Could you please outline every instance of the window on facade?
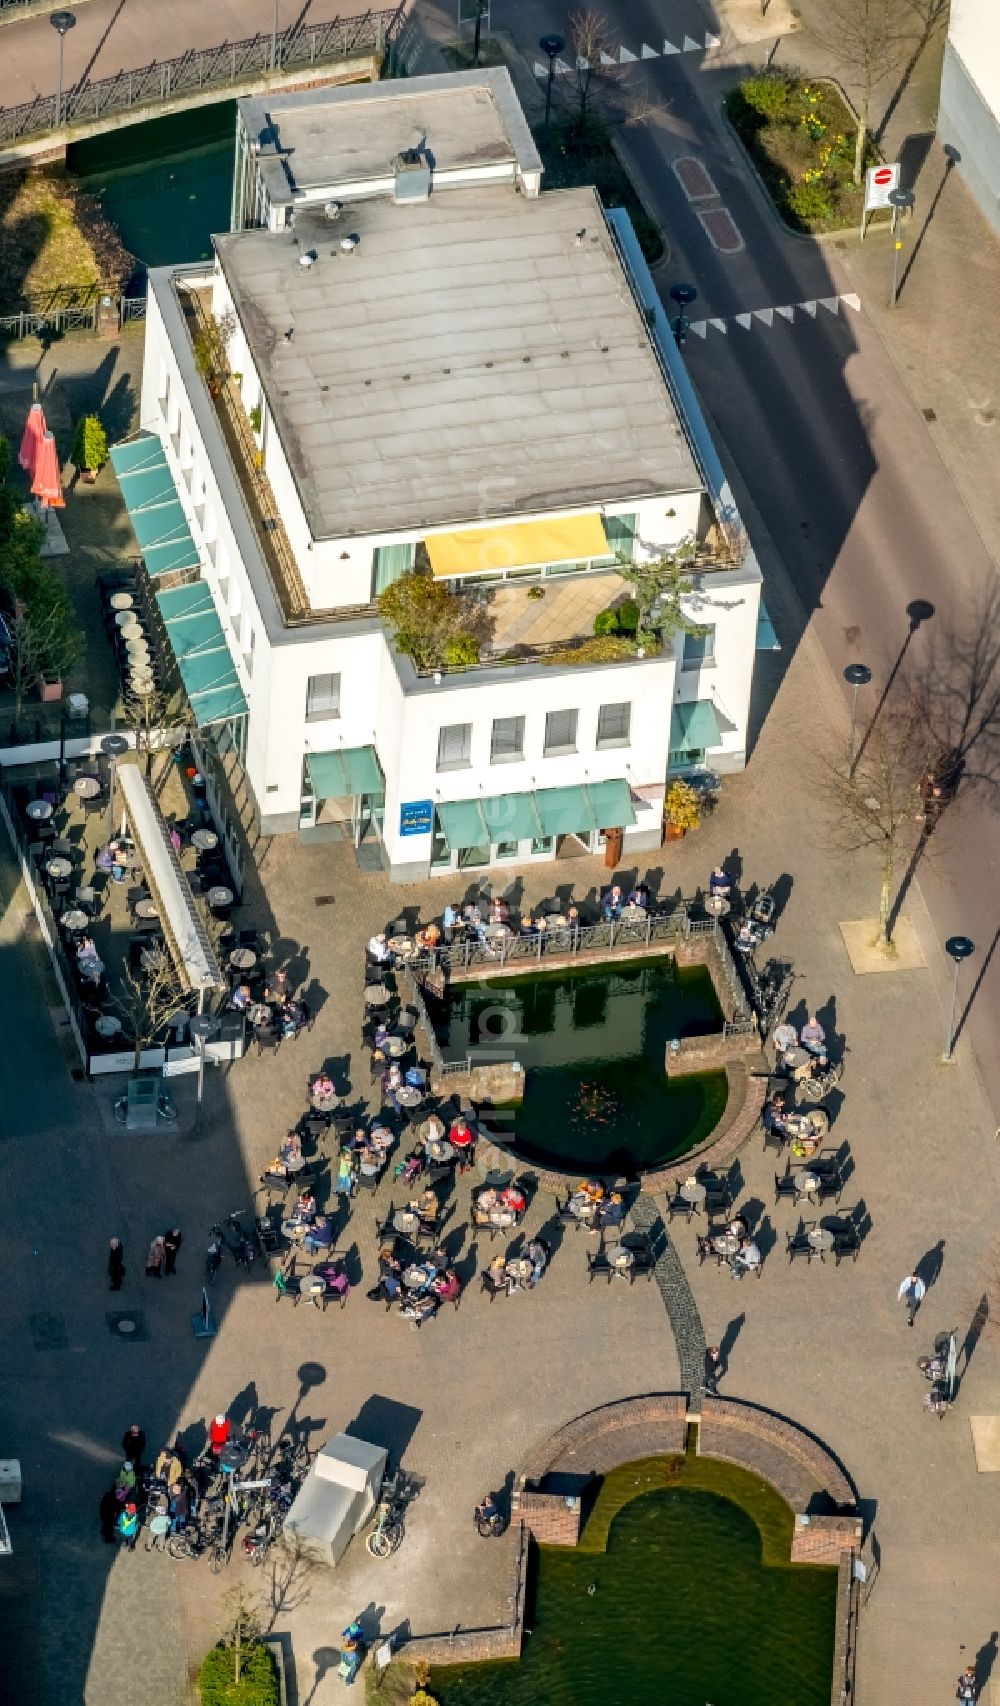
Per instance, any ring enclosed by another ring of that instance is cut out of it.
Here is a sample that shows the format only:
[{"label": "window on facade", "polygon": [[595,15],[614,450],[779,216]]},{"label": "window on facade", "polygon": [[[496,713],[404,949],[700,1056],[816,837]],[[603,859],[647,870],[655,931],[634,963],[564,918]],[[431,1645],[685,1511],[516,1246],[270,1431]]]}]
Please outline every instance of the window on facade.
[{"label": "window on facade", "polygon": [[546,715],[544,750],[544,755],[549,756],[572,752],[576,750],[578,712],[575,709],[551,712]]},{"label": "window on facade", "polygon": [[710,625],[701,634],[685,633],[682,662],[682,670],[693,670],[715,662],[715,627]]},{"label": "window on facade", "polygon": [[510,762],[523,758],[523,752],[525,721],[524,717],[498,718],[493,722],[491,740],[491,763]]},{"label": "window on facade", "polygon": [[372,593],[373,599],[404,574],[412,570],[414,564],[415,546],[411,543],[406,543],[388,546],[376,547],[373,553]]},{"label": "window on facade", "polygon": [[436,769],[440,771],[468,767],[471,762],[472,725],[467,723],[441,726],[439,732]]},{"label": "window on facade", "polygon": [[305,721],[312,722],[340,716],[340,697],[341,677],[339,673],[326,673],[309,676],[307,685]]},{"label": "window on facade", "polygon": [[630,724],[631,706],[628,702],[603,705],[599,709],[596,746],[599,750],[629,745],[630,739]]},{"label": "window on facade", "polygon": [[634,558],[636,527],[636,517],[634,513],[616,516],[604,516],[604,526],[610,550],[615,556],[631,562]]}]

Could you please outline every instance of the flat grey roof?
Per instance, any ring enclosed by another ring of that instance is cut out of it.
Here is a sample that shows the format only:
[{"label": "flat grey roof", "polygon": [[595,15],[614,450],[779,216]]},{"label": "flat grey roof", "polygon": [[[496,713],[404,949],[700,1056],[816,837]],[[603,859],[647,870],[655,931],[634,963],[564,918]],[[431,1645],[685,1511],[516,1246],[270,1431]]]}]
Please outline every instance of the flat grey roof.
[{"label": "flat grey roof", "polygon": [[[358,204],[335,226],[301,215],[293,235],[255,230],[218,236],[215,243],[314,537],[389,533],[701,488],[698,473],[594,190],[583,188],[525,197],[508,188],[481,187],[431,196],[426,203],[397,205],[387,198]],[[345,229],[360,239],[349,255],[338,248]],[[312,248],[320,258],[303,268],[299,257]]]},{"label": "flat grey roof", "polygon": [[383,179],[392,172],[392,159],[403,150],[425,147],[437,172],[517,162],[523,172],[539,171],[542,165],[506,68],[491,68],[478,71],[342,87],[328,86],[292,94],[245,98],[238,103],[248,134],[260,142],[259,160],[273,204],[292,201],[295,194],[355,180]]}]

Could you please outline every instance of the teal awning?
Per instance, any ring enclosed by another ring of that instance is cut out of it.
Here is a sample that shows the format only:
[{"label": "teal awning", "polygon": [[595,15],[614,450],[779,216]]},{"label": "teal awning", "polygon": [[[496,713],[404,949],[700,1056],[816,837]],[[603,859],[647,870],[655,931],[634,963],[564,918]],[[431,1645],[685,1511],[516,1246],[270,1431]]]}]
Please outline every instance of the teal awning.
[{"label": "teal awning", "polygon": [[439,803],[436,808],[439,826],[451,850],[485,847],[495,843],[534,840],[566,834],[588,834],[595,829],[626,828],[636,822],[628,784],[621,779],[598,783],[509,794],[489,798]]},{"label": "teal awning", "polygon": [[384,793],[384,778],[374,746],[352,749],[340,749],[323,753],[307,753],[306,762],[310,785],[316,798],[321,800],[343,798],[356,795]]},{"label": "teal awning", "polygon": [[598,829],[632,827],[637,820],[632,804],[631,791],[627,783],[621,779],[597,783],[590,783],[587,787]]},{"label": "teal awning", "polygon": [[165,574],[200,568],[200,560],[159,438],[151,435],[113,446],[109,453],[148,573],[154,580]]},{"label": "teal awning", "polygon": [[755,650],[781,650],[781,645],[763,600],[761,600],[759,606]]},{"label": "teal awning", "polygon": [[155,596],[187,695],[198,726],[203,727],[247,713],[247,707],[230,650],[210,592],[205,583],[199,581],[167,589]]},{"label": "teal awning", "polygon": [[591,802],[586,788],[580,785],[539,790],[535,797],[545,837],[554,837],[565,834],[586,834],[598,827]]},{"label": "teal awning", "polygon": [[541,822],[532,793],[510,793],[481,801],[489,842],[511,842],[539,838],[542,834]]},{"label": "teal awning", "polygon": [[451,850],[489,846],[491,837],[486,825],[480,802],[476,800],[439,803],[437,807],[437,817],[442,832]]},{"label": "teal awning", "polygon": [[699,700],[675,705],[672,714],[669,748],[671,752],[684,750],[707,749],[717,747],[721,742],[721,733],[715,708],[711,701]]}]

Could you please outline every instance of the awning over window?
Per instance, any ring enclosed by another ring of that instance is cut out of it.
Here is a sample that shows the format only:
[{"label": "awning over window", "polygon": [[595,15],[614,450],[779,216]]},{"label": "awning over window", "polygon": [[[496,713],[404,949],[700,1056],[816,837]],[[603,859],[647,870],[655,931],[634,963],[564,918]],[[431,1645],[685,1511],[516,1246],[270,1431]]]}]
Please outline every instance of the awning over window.
[{"label": "awning over window", "polygon": [[548,520],[462,530],[428,536],[424,541],[435,577],[451,577],[500,572],[514,568],[607,557],[611,552],[601,518],[597,512]]},{"label": "awning over window", "polygon": [[699,700],[673,706],[669,747],[671,752],[686,750],[716,748],[721,742],[721,733],[715,708],[711,701]]},{"label": "awning over window", "polygon": [[145,873],[159,907],[161,923],[164,927],[176,968],[187,987],[196,990],[223,989],[225,983],[204,923],[197,909],[189,883],[170,840],[168,830],[148,782],[137,765],[125,763],[117,767],[116,778],[127,820],[142,857]]},{"label": "awning over window", "polygon": [[112,447],[109,453],[148,573],[154,580],[165,574],[200,568],[200,560],[159,438],[149,435]]},{"label": "awning over window", "polygon": [[492,798],[441,803],[437,807],[438,823],[451,850],[572,834],[588,834],[595,829],[626,828],[636,823],[629,786],[625,781],[615,781],[503,795]]},{"label": "awning over window", "polygon": [[306,753],[306,764],[310,785],[316,798],[320,800],[343,798],[356,795],[383,793],[386,785],[374,746],[352,749],[340,749],[323,753]]},{"label": "awning over window", "polygon": [[781,646],[772,622],[762,599],[759,605],[755,650],[780,650]]},{"label": "awning over window", "polygon": [[165,590],[156,596],[186,692],[199,727],[247,714],[247,705],[209,588],[201,580]]}]

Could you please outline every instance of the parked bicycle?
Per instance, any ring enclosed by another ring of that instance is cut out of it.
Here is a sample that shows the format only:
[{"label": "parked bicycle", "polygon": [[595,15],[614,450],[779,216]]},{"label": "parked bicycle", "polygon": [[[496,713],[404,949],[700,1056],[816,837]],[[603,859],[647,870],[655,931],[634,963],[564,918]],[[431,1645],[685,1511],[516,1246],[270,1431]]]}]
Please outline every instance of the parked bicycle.
[{"label": "parked bicycle", "polygon": [[404,1537],[404,1515],[409,1489],[408,1477],[400,1470],[384,1480],[378,1505],[376,1510],[374,1526],[366,1538],[366,1545],[369,1552],[375,1558],[387,1558],[397,1550]]}]

